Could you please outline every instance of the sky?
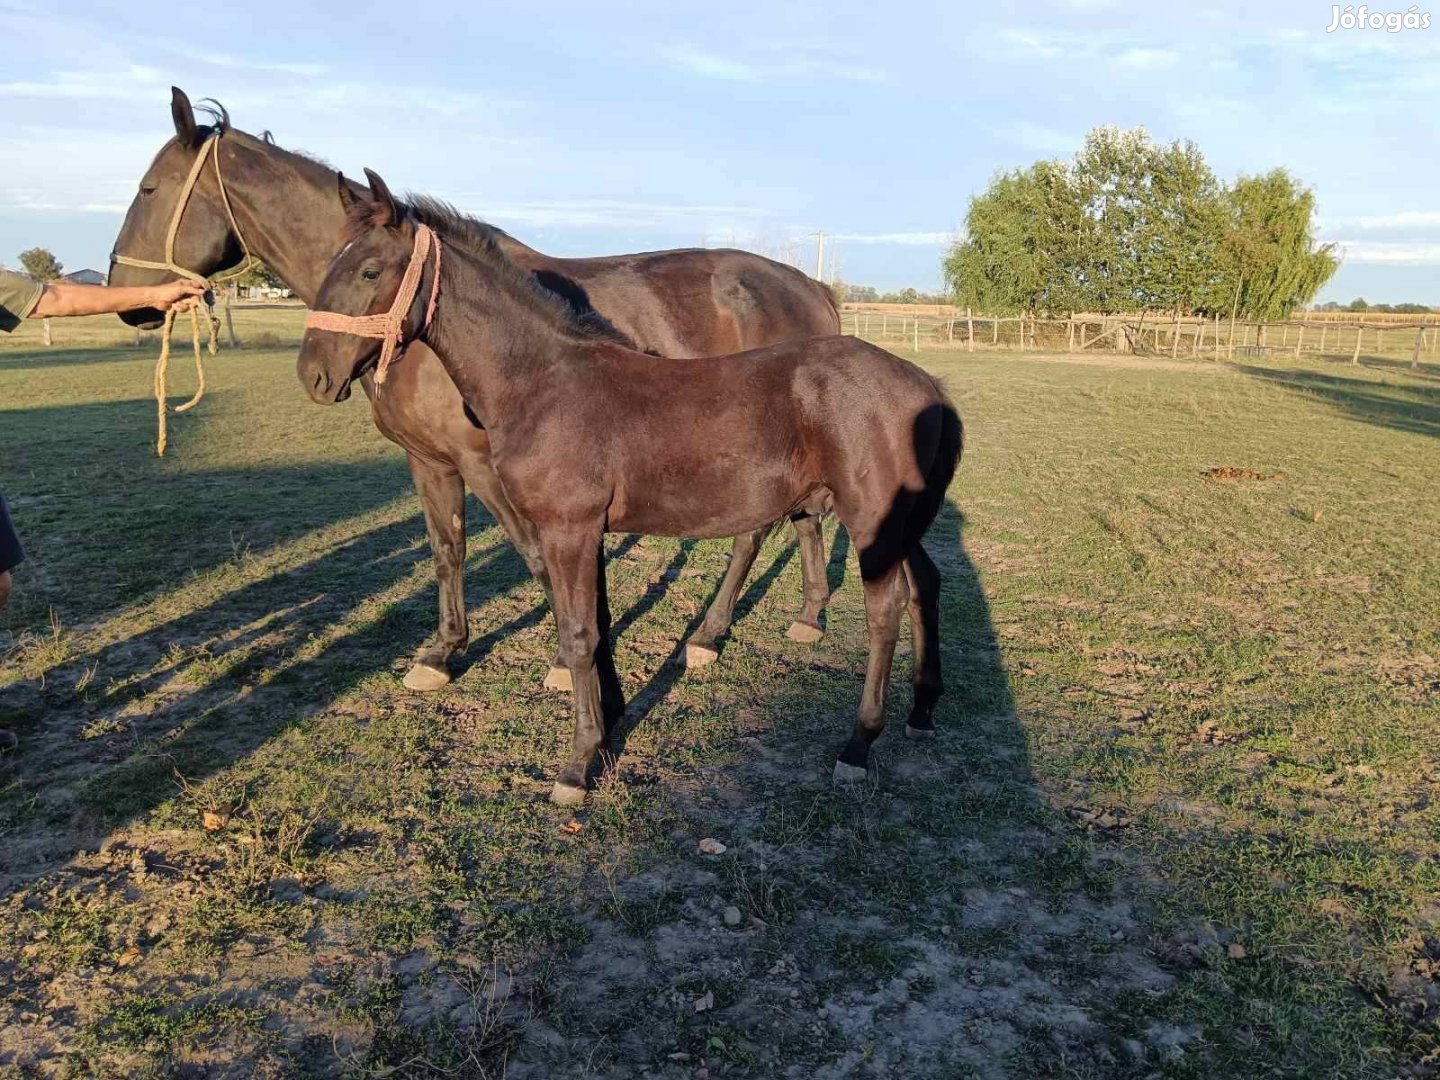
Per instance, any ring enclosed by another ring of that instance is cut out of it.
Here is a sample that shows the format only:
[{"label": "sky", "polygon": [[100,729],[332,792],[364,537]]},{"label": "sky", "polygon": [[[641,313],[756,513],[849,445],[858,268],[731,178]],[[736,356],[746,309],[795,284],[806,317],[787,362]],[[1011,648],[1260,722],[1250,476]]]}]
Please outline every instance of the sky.
[{"label": "sky", "polygon": [[315,154],[353,176],[372,166],[394,187],[442,196],[554,255],[593,255],[681,246],[734,244],[814,266],[815,232],[826,232],[833,270],[848,283],[939,289],[944,248],[961,230],[968,201],[998,172],[1074,152],[1095,125],[1145,126],[1157,140],[1194,139],[1221,178],[1286,166],[1317,193],[1319,238],[1341,244],[1345,262],[1319,299],[1440,302],[1440,2],[1433,28],[1334,30],[1330,3],[1137,4],[1111,0],[1050,0],[1028,4],[738,0],[713,5],[555,0],[535,4],[417,0],[401,5],[238,4],[189,8],[174,3],[0,0],[0,264],[32,245],[50,246],[68,268],[103,267],[124,212],[152,156],[172,133],[169,86],[225,103],[236,126]]}]

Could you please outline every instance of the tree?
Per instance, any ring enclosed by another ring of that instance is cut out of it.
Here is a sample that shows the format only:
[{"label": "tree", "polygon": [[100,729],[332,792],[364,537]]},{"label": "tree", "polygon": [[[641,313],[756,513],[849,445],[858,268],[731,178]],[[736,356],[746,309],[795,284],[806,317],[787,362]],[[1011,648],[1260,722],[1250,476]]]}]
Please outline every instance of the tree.
[{"label": "tree", "polygon": [[991,313],[1162,310],[1175,313],[1227,311],[1261,319],[1276,319],[1309,302],[1339,266],[1333,245],[1318,245],[1313,238],[1314,195],[1282,169],[1223,185],[1192,141],[1156,144],[1144,129],[1097,128],[1091,131],[1073,162],[1047,161],[996,176],[986,190],[972,198],[966,218],[966,235],[946,252],[943,269],[955,302]]},{"label": "tree", "polygon": [[1080,266],[1089,230],[1079,188],[1072,180],[1069,167],[1057,162],[1039,162],[1030,168],[997,176],[985,193],[973,199],[966,219],[966,236],[951,246],[942,267],[956,304],[999,314],[1023,312],[1076,310],[1085,291]]},{"label": "tree", "polygon": [[[39,247],[35,247],[20,253],[18,257],[26,273],[37,281],[46,283],[59,279],[64,267],[50,250]],[[50,318],[43,318],[43,340],[46,347],[52,344]]]},{"label": "tree", "polygon": [[247,273],[236,279],[236,283],[242,286],[283,289],[288,288],[287,284],[272,270],[264,264],[257,262]]},{"label": "tree", "polygon": [[1249,318],[1264,320],[1282,319],[1297,308],[1306,306],[1340,266],[1334,244],[1317,245],[1313,237],[1314,195],[1282,168],[1257,176],[1241,176],[1228,191],[1230,228],[1222,248],[1226,261],[1224,271],[1233,295],[1232,308]]}]

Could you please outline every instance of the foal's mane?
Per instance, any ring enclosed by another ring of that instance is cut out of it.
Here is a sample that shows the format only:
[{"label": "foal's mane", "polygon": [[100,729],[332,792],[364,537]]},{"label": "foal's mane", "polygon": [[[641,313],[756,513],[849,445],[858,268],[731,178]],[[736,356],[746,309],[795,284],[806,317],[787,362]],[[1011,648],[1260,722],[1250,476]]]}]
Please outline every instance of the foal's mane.
[{"label": "foal's mane", "polygon": [[[511,286],[506,292],[530,309],[555,324],[558,328],[588,341],[610,342],[635,350],[637,344],[591,306],[582,288],[570,281],[555,289],[512,261],[499,243],[508,233],[471,215],[464,214],[451,204],[431,196],[408,194],[399,208],[411,218],[432,228],[445,243],[455,246],[480,263],[498,284]],[[362,200],[350,206],[342,239],[342,247],[381,223],[378,216],[387,212],[378,204]]]}]

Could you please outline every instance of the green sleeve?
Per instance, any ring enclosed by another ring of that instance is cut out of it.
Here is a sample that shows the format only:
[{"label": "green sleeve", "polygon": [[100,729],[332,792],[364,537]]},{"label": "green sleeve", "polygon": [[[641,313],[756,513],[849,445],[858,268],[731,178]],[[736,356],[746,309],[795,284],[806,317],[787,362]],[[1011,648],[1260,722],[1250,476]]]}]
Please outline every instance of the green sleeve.
[{"label": "green sleeve", "polygon": [[17,328],[31,313],[39,301],[43,292],[43,285],[33,279],[8,271],[0,270],[0,331],[10,332]]}]

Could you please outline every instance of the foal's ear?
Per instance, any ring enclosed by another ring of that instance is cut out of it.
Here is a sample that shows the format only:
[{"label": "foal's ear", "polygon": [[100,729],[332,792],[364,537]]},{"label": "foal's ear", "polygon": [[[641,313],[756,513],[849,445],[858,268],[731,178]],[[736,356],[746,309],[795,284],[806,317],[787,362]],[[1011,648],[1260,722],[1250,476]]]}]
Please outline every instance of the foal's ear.
[{"label": "foal's ear", "polygon": [[371,169],[365,167],[364,171],[370,186],[372,199],[377,207],[376,221],[392,228],[398,225],[402,216],[396,201],[382,178]]},{"label": "foal's ear", "polygon": [[171,110],[178,143],[183,146],[192,148],[198,145],[198,130],[192,105],[186,94],[177,87],[172,86],[172,95]]},{"label": "foal's ear", "polygon": [[342,173],[337,173],[338,181],[338,193],[341,205],[347,214],[360,202],[360,198],[356,193]]}]

